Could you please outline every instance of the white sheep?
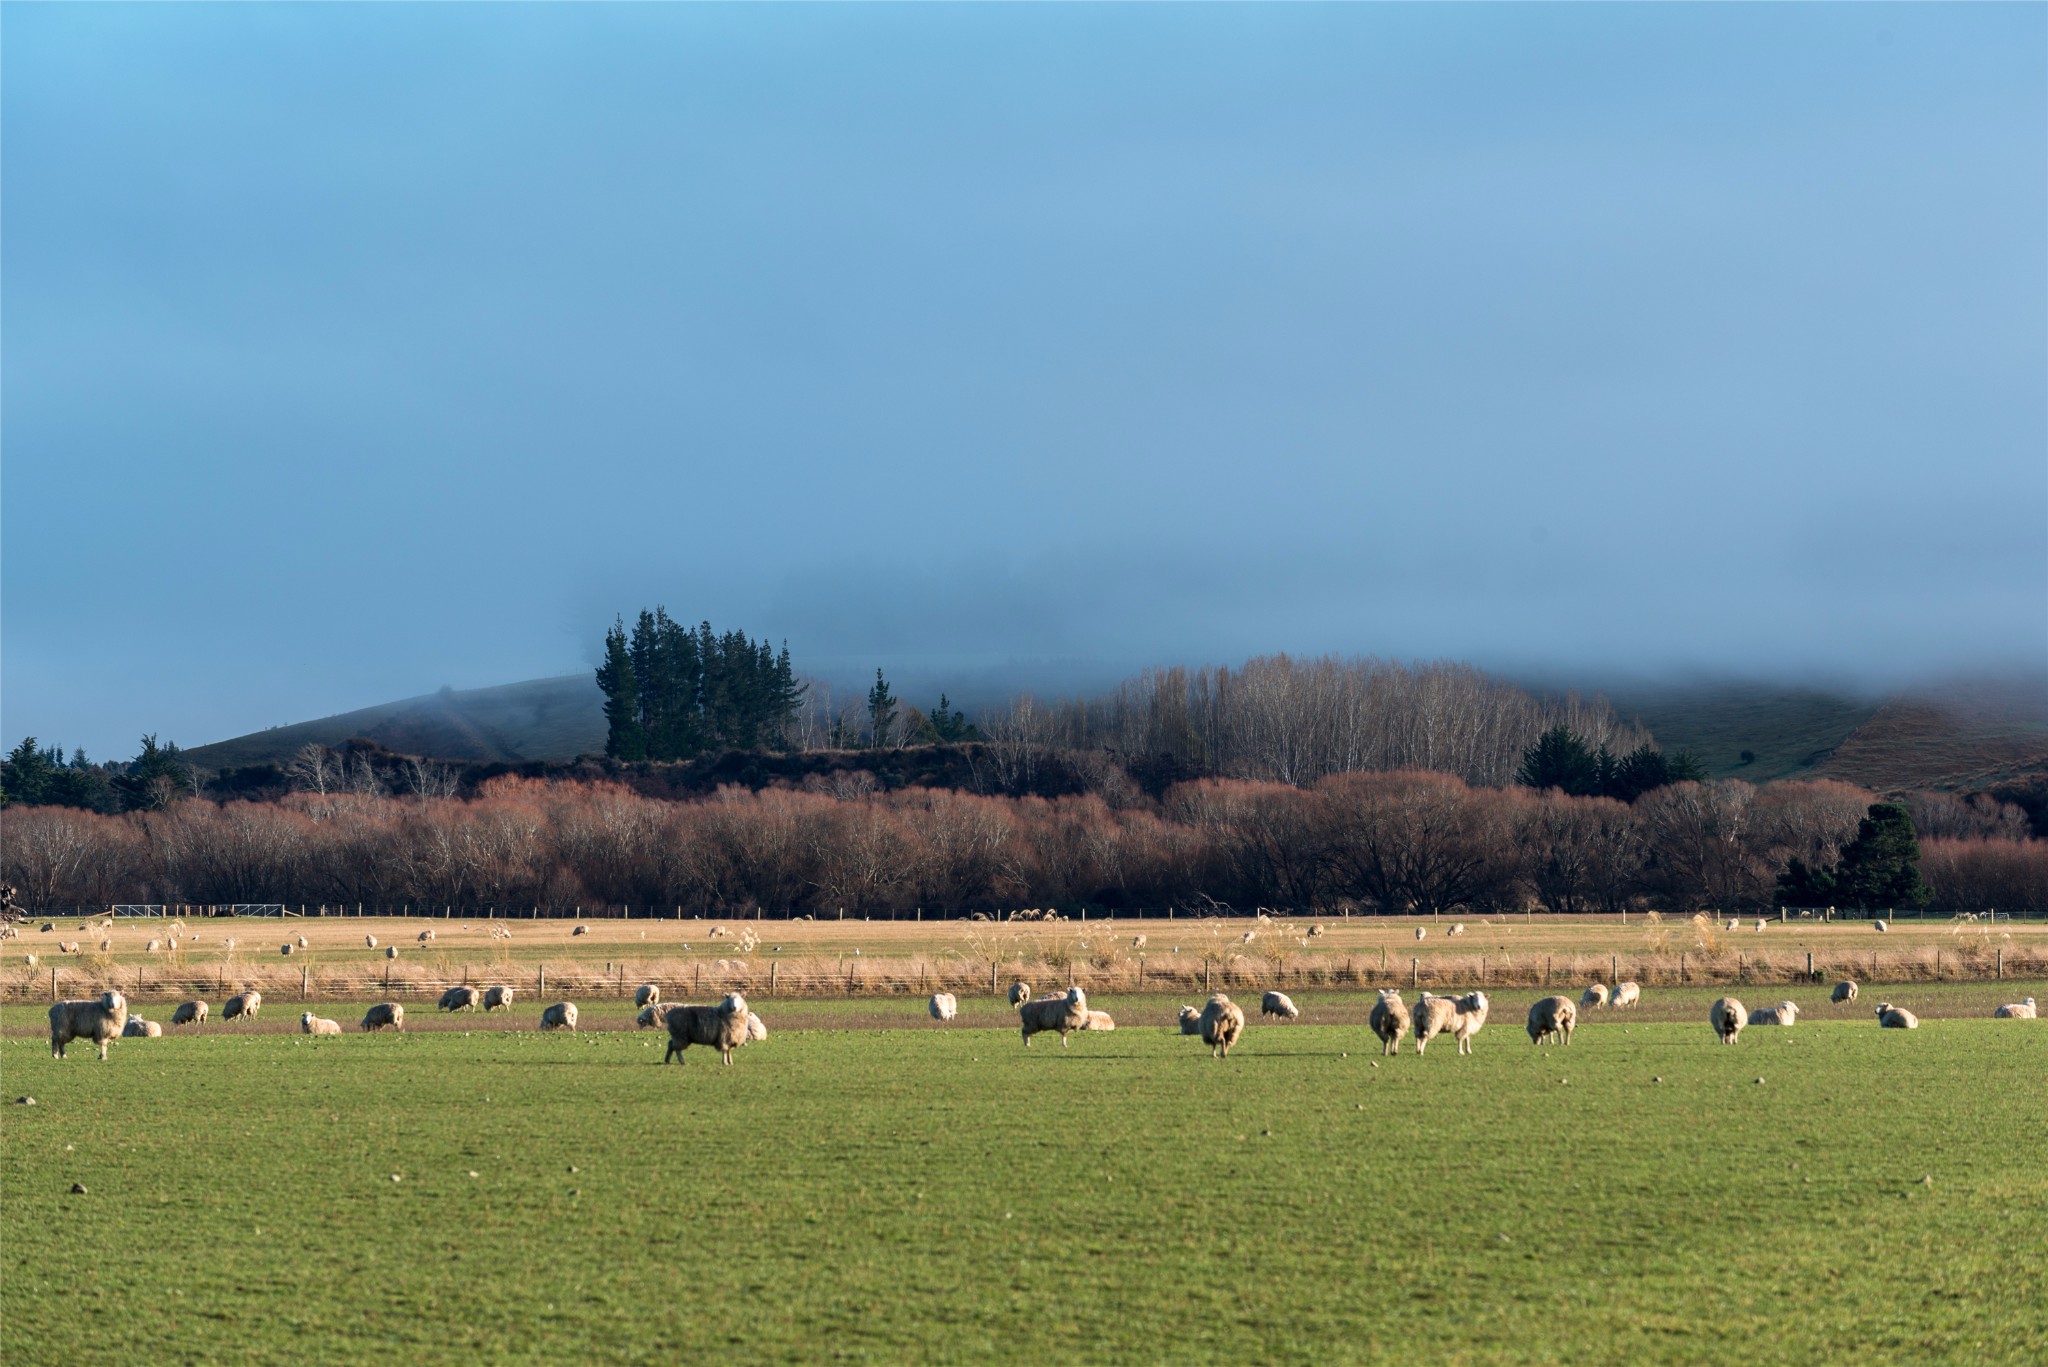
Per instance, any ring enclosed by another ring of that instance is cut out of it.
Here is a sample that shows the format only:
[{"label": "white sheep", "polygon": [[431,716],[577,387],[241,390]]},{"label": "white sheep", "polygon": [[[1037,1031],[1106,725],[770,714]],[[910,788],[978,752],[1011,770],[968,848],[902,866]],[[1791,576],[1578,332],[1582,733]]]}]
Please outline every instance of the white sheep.
[{"label": "white sheep", "polygon": [[1088,1007],[1084,990],[1076,986],[1069,989],[1066,993],[1023,1002],[1018,1007],[1022,1039],[1028,1048],[1034,1033],[1053,1031],[1059,1032],[1064,1049],[1069,1033],[1085,1028]]},{"label": "white sheep", "polygon": [[572,937],[579,936],[583,936],[589,934],[589,927],[585,925],[579,924],[572,929]]},{"label": "white sheep", "polygon": [[645,1007],[651,1005],[658,1004],[660,1000],[660,990],[657,984],[648,983],[640,986],[636,991],[634,1000],[636,1007]]},{"label": "white sheep", "polygon": [[1641,989],[1639,984],[1631,980],[1618,983],[1614,989],[1610,1004],[1613,1008],[1631,1007],[1640,1004]]},{"label": "white sheep", "polygon": [[1579,1003],[1580,1008],[1603,1008],[1609,1003],[1609,989],[1603,984],[1596,982],[1586,988],[1582,994]]},{"label": "white sheep", "polygon": [[305,949],[310,947],[310,941],[305,935],[301,934],[296,939],[296,946],[301,949]]},{"label": "white sheep", "polygon": [[1309,938],[1318,938],[1325,935],[1325,927],[1320,924],[1314,924],[1309,927],[1307,934]]},{"label": "white sheep", "polygon": [[36,954],[30,953],[24,955],[24,961],[25,965],[29,970],[38,967],[39,959]]},{"label": "white sheep", "polygon": [[1764,931],[1766,927],[1766,918],[1759,917],[1755,919],[1754,927],[1756,932],[1760,933]]},{"label": "white sheep", "polygon": [[153,1038],[162,1036],[162,1027],[159,1023],[131,1015],[121,1033],[123,1037],[136,1038]]},{"label": "white sheep", "polygon": [[1456,1011],[1455,1000],[1449,997],[1436,996],[1425,990],[1420,993],[1412,1012],[1418,1055],[1425,1053],[1427,1043],[1438,1034],[1450,1030]]},{"label": "white sheep", "polygon": [[461,1010],[475,1010],[482,1003],[482,994],[479,989],[471,986],[458,985],[450,987],[442,994],[437,1003],[437,1009],[450,1012]]},{"label": "white sheep", "polygon": [[372,934],[364,936],[367,948],[374,950],[378,947],[378,940],[376,936]]},{"label": "white sheep", "polygon": [[1854,1002],[1858,994],[1858,986],[1853,980],[1842,980],[1833,987],[1830,1001],[1837,1004]]},{"label": "white sheep", "polygon": [[1227,1058],[1230,1048],[1241,1036],[1245,1026],[1244,1012],[1224,994],[1214,994],[1208,1001],[1199,1019],[1199,1028],[1202,1040],[1212,1048],[1212,1058]]},{"label": "white sheep", "polygon": [[1427,933],[1426,927],[1419,926],[1415,928],[1414,937],[1415,941],[1422,941],[1426,939]]},{"label": "white sheep", "polygon": [[1179,1033],[1183,1035],[1198,1035],[1201,1030],[1201,1012],[1192,1006],[1184,1005],[1179,1008],[1178,1019]]},{"label": "white sheep", "polygon": [[209,1012],[208,1003],[203,1000],[196,999],[182,1003],[175,1008],[171,1021],[172,1026],[188,1024],[198,1024],[206,1022]]},{"label": "white sheep", "polygon": [[1577,1008],[1568,997],[1550,996],[1533,1003],[1528,1014],[1526,1027],[1533,1044],[1540,1045],[1548,1038],[1555,1038],[1565,1045],[1569,1045],[1576,1024]]},{"label": "white sheep", "polygon": [[1286,994],[1276,991],[1269,991],[1263,994],[1261,1009],[1262,1016],[1270,1016],[1288,1020],[1298,1019],[1302,1013]]},{"label": "white sheep", "polygon": [[286,942],[280,946],[281,955],[285,957],[291,956],[295,951],[295,945],[289,942]]},{"label": "white sheep", "polygon": [[559,1002],[545,1008],[542,1014],[540,1026],[542,1030],[566,1029],[572,1032],[576,1032],[578,1013],[575,1003]]},{"label": "white sheep", "polygon": [[1411,1027],[1411,1017],[1408,1007],[1397,991],[1382,988],[1378,994],[1378,1000],[1371,1010],[1369,1018],[1370,1027],[1383,1043],[1383,1055],[1397,1055],[1400,1041]]},{"label": "white sheep", "polygon": [[302,1014],[301,1021],[302,1033],[309,1035],[324,1035],[339,1036],[342,1032],[342,1028],[338,1021],[317,1017],[310,1010]]},{"label": "white sheep", "polygon": [[389,1028],[403,1031],[404,1009],[401,1003],[390,1002],[372,1004],[359,1024],[359,1029],[366,1033]]},{"label": "white sheep", "polygon": [[749,1009],[747,1016],[745,1031],[741,1044],[766,1040],[769,1031],[763,1019]]},{"label": "white sheep", "polygon": [[1740,1000],[1730,997],[1723,997],[1716,1000],[1710,1009],[1710,1023],[1723,1044],[1735,1044],[1740,1032],[1748,1022],[1748,1014]]},{"label": "white sheep", "polygon": [[1031,988],[1029,984],[1021,981],[1012,983],[1008,991],[1008,999],[1013,1008],[1031,999]]},{"label": "white sheep", "polygon": [[508,1008],[514,1000],[515,990],[509,986],[496,985],[485,989],[483,1007],[486,1013],[497,1009]]},{"label": "white sheep", "polygon": [[1248,945],[1252,943],[1256,938],[1256,931],[1246,931],[1241,938],[1241,943]]},{"label": "white sheep", "polygon": [[650,1003],[640,1010],[635,1019],[636,1027],[642,1029],[664,1026],[668,1008],[660,1003]]},{"label": "white sheep", "polygon": [[2037,1019],[2036,1003],[2034,997],[2027,997],[2023,1001],[2001,1005],[1993,1013],[1995,1019]]},{"label": "white sheep", "polygon": [[80,951],[80,944],[76,941],[59,942],[59,949],[61,954],[70,955],[77,955]]},{"label": "white sheep", "polygon": [[1887,932],[1889,928],[1885,920],[1880,919],[1873,922],[1873,929],[1877,932],[1882,933]]},{"label": "white sheep", "polygon": [[1739,922],[1738,918],[1730,917],[1727,923],[1727,930],[1732,932],[1739,929]]},{"label": "white sheep", "polygon": [[228,998],[223,1007],[223,1020],[230,1020],[238,1018],[256,1019],[262,1004],[262,994],[258,991],[252,990]]},{"label": "white sheep", "polygon": [[957,1016],[957,1000],[954,994],[941,992],[932,995],[928,1003],[928,1011],[933,1019],[942,1022],[952,1021]]},{"label": "white sheep", "polygon": [[[693,1044],[716,1048],[726,1066],[731,1065],[733,1051],[747,1042],[752,1026],[752,1015],[743,996],[737,993],[729,993],[717,1005],[675,1005],[665,1017],[670,1040],[662,1061],[665,1065],[671,1057],[686,1065],[685,1050]],[[766,1038],[765,1023],[761,1028],[761,1037]]]},{"label": "white sheep", "polygon": [[161,941],[153,938],[147,941],[144,947],[144,953],[156,953],[160,951],[161,947]]},{"label": "white sheep", "polygon": [[1090,1009],[1087,1013],[1081,1029],[1102,1032],[1113,1031],[1116,1027],[1113,1019],[1108,1012]]},{"label": "white sheep", "polygon": [[1133,936],[1132,943],[1132,948],[1137,949],[1142,949],[1146,947],[1147,943],[1147,936],[1141,933]]},{"label": "white sheep", "polygon": [[430,928],[420,931],[416,938],[418,943],[423,944],[434,942],[437,938],[437,932]]},{"label": "white sheep", "polygon": [[66,1045],[73,1039],[87,1039],[98,1045],[100,1060],[105,1061],[109,1042],[121,1036],[128,1020],[128,1007],[124,997],[117,991],[109,990],[96,999],[59,1001],[50,1007],[48,1015],[53,1058],[63,1059],[66,1055]]},{"label": "white sheep", "polygon": [[1786,1000],[1771,1008],[1760,1008],[1749,1012],[1747,1023],[1751,1026],[1791,1026],[1796,1024],[1796,1018],[1799,1008],[1795,1002]]},{"label": "white sheep", "polygon": [[1467,1055],[1472,1054],[1472,1040],[1485,1024],[1490,1008],[1490,1001],[1484,992],[1474,990],[1457,999],[1452,1028],[1460,1054]]},{"label": "white sheep", "polygon": [[1889,1003],[1881,1003],[1876,1008],[1876,1016],[1881,1028],[1918,1029],[1919,1023],[1916,1016],[1906,1008],[1895,1007]]}]

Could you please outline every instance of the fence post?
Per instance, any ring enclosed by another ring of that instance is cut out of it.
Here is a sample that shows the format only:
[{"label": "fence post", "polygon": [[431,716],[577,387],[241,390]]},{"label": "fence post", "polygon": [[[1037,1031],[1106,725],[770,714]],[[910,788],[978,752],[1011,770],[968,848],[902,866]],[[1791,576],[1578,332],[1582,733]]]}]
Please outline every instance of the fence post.
[{"label": "fence post", "polygon": [[302,966],[302,988],[301,1001],[309,1000],[309,969]]},{"label": "fence post", "polygon": [[1618,955],[1611,957],[1611,963],[1610,982],[1619,982],[1618,965]]},{"label": "fence post", "polygon": [[59,1000],[58,991],[58,968],[53,965],[50,971],[51,975],[50,982],[50,999],[53,1003]]},{"label": "fence post", "polygon": [[[1211,962],[1205,955],[1204,962],[1204,993],[1211,991]],[[55,970],[53,968],[53,1000],[55,1000],[54,977]]]},{"label": "fence post", "polygon": [[993,959],[991,964],[990,989],[991,995],[996,995],[998,988],[998,980],[999,964]]},{"label": "fence post", "polygon": [[777,974],[779,967],[779,961],[771,960],[771,966],[769,994],[772,998],[776,990]]},{"label": "fence post", "polygon": [[1411,958],[1411,988],[1415,988],[1419,986],[1419,957]]},{"label": "fence post", "polygon": [[1687,968],[1687,955],[1681,951],[1681,982],[1689,981],[1689,974]]},{"label": "fence post", "polygon": [[536,995],[545,998],[545,968],[544,964],[538,967],[537,980],[537,990]]},{"label": "fence post", "polygon": [[1139,955],[1138,978],[1138,989],[1141,993],[1144,988],[1145,966],[1145,956]]},{"label": "fence post", "polygon": [[1544,985],[1547,987],[1551,984],[1552,974],[1552,960],[1550,956],[1546,956],[1545,965]]},{"label": "fence post", "polygon": [[1806,953],[1807,977],[1810,981],[1814,977],[1813,960],[1813,956],[1810,950]]},{"label": "fence post", "polygon": [[1995,976],[2002,980],[2003,975],[2002,970],[2002,948],[1995,951]]}]

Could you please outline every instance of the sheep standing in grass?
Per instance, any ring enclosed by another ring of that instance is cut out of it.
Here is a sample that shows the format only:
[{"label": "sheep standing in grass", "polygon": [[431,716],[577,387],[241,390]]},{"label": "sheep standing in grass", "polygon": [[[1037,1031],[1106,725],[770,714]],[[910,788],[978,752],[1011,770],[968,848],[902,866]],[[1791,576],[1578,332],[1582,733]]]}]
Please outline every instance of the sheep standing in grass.
[{"label": "sheep standing in grass", "polygon": [[417,942],[421,944],[426,944],[437,940],[437,932],[430,928],[417,933]]},{"label": "sheep standing in grass", "polygon": [[388,1028],[403,1031],[404,1008],[400,1003],[386,1002],[371,1006],[359,1024],[359,1029],[365,1032],[373,1032]]},{"label": "sheep standing in grass", "polygon": [[1589,1009],[1605,1008],[1609,1000],[1609,989],[1603,984],[1596,982],[1585,989],[1580,998],[1579,1007]]},{"label": "sheep standing in grass", "polygon": [[1904,1029],[1910,1030],[1919,1028],[1919,1022],[1914,1014],[1904,1008],[1896,1007],[1889,1003],[1881,1003],[1876,1008],[1876,1017],[1881,1028]]},{"label": "sheep standing in grass", "polygon": [[1276,991],[1269,991],[1263,994],[1260,1014],[1287,1020],[1297,1020],[1301,1013],[1299,1009],[1286,994]]},{"label": "sheep standing in grass", "polygon": [[1184,1005],[1179,1008],[1178,1019],[1179,1033],[1183,1035],[1198,1035],[1201,1030],[1201,1012],[1192,1006]]},{"label": "sheep standing in grass", "polygon": [[1414,937],[1416,941],[1422,941],[1426,939],[1427,931],[1425,927],[1419,926],[1415,928]]},{"label": "sheep standing in grass", "polygon": [[396,944],[385,948],[385,957],[389,960],[396,960],[399,956],[399,950]]},{"label": "sheep standing in grass", "polygon": [[437,1009],[453,1013],[460,1010],[475,1010],[482,1002],[482,992],[475,987],[458,985],[449,987],[440,997],[437,1003]]},{"label": "sheep standing in grass", "polygon": [[286,942],[280,946],[281,955],[285,957],[290,957],[295,951],[295,947],[291,942]]},{"label": "sheep standing in grass", "polygon": [[342,1034],[342,1027],[338,1021],[318,1017],[308,1011],[302,1014],[301,1023],[302,1032],[307,1035],[338,1036]]},{"label": "sheep standing in grass", "polygon": [[651,983],[647,983],[639,987],[636,991],[634,1000],[636,1007],[644,1007],[660,1003],[660,991],[658,985]]},{"label": "sheep standing in grass", "polygon": [[196,999],[182,1003],[175,1008],[171,1021],[172,1026],[205,1023],[209,1013],[209,1007],[207,1002]]},{"label": "sheep standing in grass", "polygon": [[1796,1024],[1796,1016],[1799,1009],[1796,1003],[1786,1000],[1771,1008],[1760,1008],[1750,1012],[1747,1023],[1751,1026],[1791,1026]]},{"label": "sheep standing in grass", "polygon": [[1241,1036],[1245,1026],[1244,1012],[1224,994],[1214,994],[1208,1001],[1199,1019],[1201,1038],[1212,1048],[1212,1056],[1227,1059],[1230,1048]]},{"label": "sheep standing in grass", "polygon": [[378,938],[374,935],[365,935],[366,947],[375,950],[378,946]]},{"label": "sheep standing in grass", "polygon": [[223,1007],[223,1020],[231,1020],[239,1018],[256,1019],[262,1004],[262,997],[260,992],[252,990],[228,998]]},{"label": "sheep standing in grass", "polygon": [[578,923],[572,930],[572,937],[579,936],[583,936],[589,934],[589,927]]},{"label": "sheep standing in grass", "polygon": [[50,1007],[48,1015],[53,1058],[63,1059],[66,1055],[66,1044],[75,1039],[86,1039],[98,1045],[100,1059],[105,1060],[109,1042],[121,1036],[129,1017],[127,1002],[119,992],[109,990],[96,999],[59,1001]]},{"label": "sheep standing in grass", "polygon": [[1734,1045],[1749,1016],[1742,1003],[1736,998],[1724,997],[1716,1000],[1710,1009],[1710,1021],[1722,1043]]},{"label": "sheep standing in grass", "polygon": [[1008,990],[1008,1001],[1013,1006],[1019,1006],[1031,999],[1031,988],[1029,984],[1018,980],[1012,984]]},{"label": "sheep standing in grass", "polygon": [[1451,998],[1436,996],[1424,990],[1419,996],[1412,1013],[1418,1055],[1426,1053],[1426,1044],[1438,1034],[1448,1030],[1456,1013],[1455,1001]]},{"label": "sheep standing in grass", "polygon": [[1132,949],[1142,949],[1146,947],[1147,943],[1147,936],[1141,933],[1133,936],[1132,945]]},{"label": "sheep standing in grass", "polygon": [[39,960],[37,955],[31,953],[24,956],[24,963],[27,968],[32,970],[38,966]]},{"label": "sheep standing in grass", "polygon": [[1858,986],[1854,981],[1844,980],[1839,982],[1834,986],[1831,996],[1831,1002],[1838,1004],[1855,1002],[1858,994]]},{"label": "sheep standing in grass", "polygon": [[670,1008],[666,1021],[670,1041],[662,1061],[665,1065],[671,1057],[686,1065],[685,1050],[693,1044],[719,1049],[724,1064],[731,1065],[733,1050],[747,1041],[751,1014],[743,995],[731,992],[715,1005],[677,1005]]},{"label": "sheep standing in grass", "polygon": [[121,1033],[123,1037],[136,1038],[153,1038],[162,1036],[162,1028],[159,1023],[131,1015]]},{"label": "sheep standing in grass", "polygon": [[1407,1006],[1397,991],[1383,989],[1378,992],[1378,1000],[1371,1010],[1369,1018],[1370,1027],[1383,1043],[1383,1055],[1397,1055],[1400,1041],[1411,1027],[1411,1016]]},{"label": "sheep standing in grass", "polygon": [[578,1011],[574,1003],[560,1002],[544,1008],[540,1023],[541,1030],[566,1029],[574,1033],[577,1028]]},{"label": "sheep standing in grass", "polygon": [[509,1008],[513,1001],[515,994],[514,989],[506,986],[499,985],[486,988],[482,1005],[486,1013],[498,1009]]},{"label": "sheep standing in grass", "polygon": [[1106,1032],[1115,1030],[1114,1020],[1108,1012],[1090,1009],[1081,1028],[1085,1030]]},{"label": "sheep standing in grass", "polygon": [[957,1000],[954,994],[941,992],[933,994],[928,1003],[928,1011],[933,1019],[942,1022],[949,1022],[956,1018],[957,1010]]},{"label": "sheep standing in grass", "polygon": [[2036,999],[2029,997],[2020,1002],[2001,1005],[1993,1012],[1995,1019],[2037,1019]]},{"label": "sheep standing in grass", "polygon": [[1022,1002],[1018,1007],[1022,1038],[1028,1048],[1034,1033],[1057,1031],[1065,1048],[1069,1033],[1085,1028],[1088,1009],[1084,990],[1077,986],[1069,989],[1066,993]]},{"label": "sheep standing in grass", "polygon": [[1459,1054],[1471,1053],[1471,1039],[1483,1028],[1490,1005],[1484,993],[1475,991],[1458,998],[1422,993],[1414,1013],[1418,1056],[1425,1052],[1427,1042],[1437,1034],[1448,1032],[1454,1036]]},{"label": "sheep standing in grass", "polygon": [[1880,919],[1873,922],[1873,929],[1877,932],[1882,933],[1887,932],[1889,928],[1886,921]]},{"label": "sheep standing in grass", "polygon": [[1531,1006],[1527,1019],[1527,1031],[1534,1045],[1541,1045],[1546,1039],[1553,1038],[1568,1046],[1575,1027],[1578,1008],[1565,996],[1551,996],[1539,1000]]},{"label": "sheep standing in grass", "polygon": [[1640,985],[1633,981],[1624,981],[1617,984],[1613,992],[1610,1005],[1615,1008],[1631,1007],[1639,1004],[1641,996]]}]

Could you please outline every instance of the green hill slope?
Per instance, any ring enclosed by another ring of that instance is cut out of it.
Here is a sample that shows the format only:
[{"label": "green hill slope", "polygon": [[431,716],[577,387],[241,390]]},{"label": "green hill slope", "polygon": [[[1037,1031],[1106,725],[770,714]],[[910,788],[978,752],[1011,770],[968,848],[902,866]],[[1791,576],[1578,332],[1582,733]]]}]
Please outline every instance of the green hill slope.
[{"label": "green hill slope", "polygon": [[1878,712],[1882,700],[1816,688],[1746,682],[1721,682],[1695,685],[1644,685],[1604,690],[1617,712],[1646,726],[1664,751],[1688,750],[1696,755],[1712,777],[1740,777],[1755,783],[1786,777],[1815,768]]}]

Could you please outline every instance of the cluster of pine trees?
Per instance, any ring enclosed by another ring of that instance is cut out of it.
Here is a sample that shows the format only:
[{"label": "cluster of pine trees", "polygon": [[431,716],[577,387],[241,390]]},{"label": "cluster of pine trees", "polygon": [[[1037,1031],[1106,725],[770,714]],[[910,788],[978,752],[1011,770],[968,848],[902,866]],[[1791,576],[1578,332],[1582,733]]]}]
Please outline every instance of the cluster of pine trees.
[{"label": "cluster of pine trees", "polygon": [[0,804],[11,806],[61,806],[101,812],[161,809],[194,789],[194,774],[175,743],[159,744],[154,734],[143,736],[140,751],[133,761],[104,764],[89,761],[82,749],[75,749],[67,761],[62,746],[41,746],[35,736],[26,737],[0,761]]},{"label": "cluster of pine trees", "polygon": [[683,761],[711,750],[780,748],[806,689],[795,679],[786,642],[778,654],[765,638],[757,643],[738,630],[717,635],[706,621],[693,630],[680,625],[659,608],[641,611],[630,634],[619,619],[606,635],[605,663],[596,671],[608,724],[606,755],[622,760]]},{"label": "cluster of pine trees", "polygon": [[1521,785],[1538,789],[1556,789],[1574,797],[1607,797],[1631,803],[1646,793],[1676,783],[1703,780],[1707,775],[1697,760],[1687,752],[1666,755],[1647,742],[1617,756],[1605,744],[1594,747],[1563,725],[1547,729],[1524,753],[1515,777]]}]

